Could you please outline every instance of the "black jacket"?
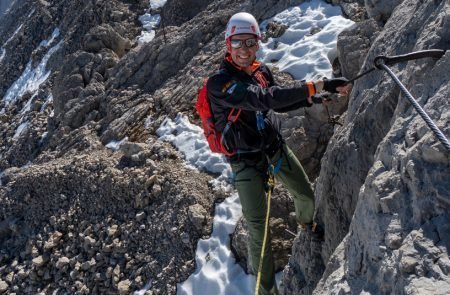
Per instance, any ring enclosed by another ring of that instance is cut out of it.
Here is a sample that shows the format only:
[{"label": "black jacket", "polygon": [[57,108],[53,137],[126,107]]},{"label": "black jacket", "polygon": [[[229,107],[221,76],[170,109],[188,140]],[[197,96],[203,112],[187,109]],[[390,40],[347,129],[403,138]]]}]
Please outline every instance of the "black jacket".
[{"label": "black jacket", "polygon": [[[233,107],[242,110],[237,121],[233,123],[224,136],[225,146],[230,150],[236,151],[237,155],[231,157],[231,161],[248,157],[253,157],[252,153],[264,151],[269,154],[276,151],[281,144],[282,140],[280,133],[280,121],[272,111],[285,112],[310,105],[307,100],[309,93],[307,85],[299,82],[295,87],[283,88],[276,85],[271,72],[266,65],[255,62],[252,67],[253,73],[249,75],[234,65],[228,57],[222,63],[219,71],[208,79],[207,86],[208,94],[217,130],[223,131],[228,121],[228,116]],[[262,114],[264,122],[264,129],[258,130],[257,126],[257,113]],[[261,81],[261,74],[266,81]]]}]

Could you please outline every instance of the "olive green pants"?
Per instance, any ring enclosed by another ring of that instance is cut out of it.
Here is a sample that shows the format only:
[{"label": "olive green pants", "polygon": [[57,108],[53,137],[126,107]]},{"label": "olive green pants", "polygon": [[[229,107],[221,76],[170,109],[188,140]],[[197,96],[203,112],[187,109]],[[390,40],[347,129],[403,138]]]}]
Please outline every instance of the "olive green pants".
[{"label": "olive green pants", "polygon": [[[266,192],[267,180],[267,173],[268,169],[267,160],[263,159],[256,163],[240,162],[231,164],[232,169],[235,179],[235,187],[238,192],[244,217],[247,222],[249,234],[249,254],[250,264],[255,274],[257,273],[263,241],[265,221],[267,206]],[[279,171],[275,173],[275,179],[277,183],[280,182],[286,187],[294,198],[296,218],[298,223],[308,223],[312,222],[314,210],[314,195],[310,183],[306,174],[298,159],[286,145],[283,145],[282,151],[278,151],[270,160],[275,167],[281,157],[281,164],[279,167]],[[276,287],[274,266],[271,247],[266,246],[263,262],[261,278],[261,284],[259,294],[278,294]],[[269,240],[267,245],[270,245]]]}]

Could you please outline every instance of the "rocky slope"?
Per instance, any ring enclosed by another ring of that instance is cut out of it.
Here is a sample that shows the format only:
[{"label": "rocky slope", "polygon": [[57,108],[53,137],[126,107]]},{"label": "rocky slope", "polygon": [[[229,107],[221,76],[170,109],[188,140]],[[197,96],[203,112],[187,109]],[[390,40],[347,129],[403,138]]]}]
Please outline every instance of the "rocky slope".
[{"label": "rocky slope", "polygon": [[[193,1],[169,0],[161,11],[165,27],[157,30],[156,37],[150,44],[136,42],[142,28],[137,19],[149,7],[146,0],[43,1],[16,0],[0,24],[1,65],[0,97],[7,97],[9,87],[29,69],[37,69],[46,57],[49,76],[36,88],[30,87],[18,93],[17,100],[0,100],[0,154],[0,293],[12,294],[66,292],[74,294],[128,294],[151,281],[151,291],[175,295],[177,285],[193,272],[196,241],[210,233],[214,203],[224,198],[223,193],[213,190],[208,183],[210,176],[187,171],[174,148],[157,140],[155,132],[164,118],[184,111],[193,122],[198,122],[192,110],[197,91],[204,77],[213,72],[223,55],[223,33],[228,17],[237,11],[250,11],[261,21],[303,0]],[[285,272],[282,292],[286,294],[310,294],[317,284],[316,294],[361,292],[422,294],[427,287],[430,294],[449,291],[448,237],[449,157],[385,74],[375,72],[355,83],[342,127],[328,125],[326,113],[321,107],[285,114],[287,140],[302,160],[312,179],[316,178],[317,216],[326,229],[325,243],[311,246],[308,235],[302,232],[294,240],[282,230],[296,227],[284,212],[293,211],[285,192],[279,189],[277,207],[272,223],[279,234],[280,266],[285,263],[292,243],[293,251]],[[340,36],[338,52],[342,73],[349,77],[355,75],[363,64],[367,67],[378,53],[396,54],[418,49],[449,47],[449,1],[361,1],[338,1],[347,15],[360,23]],[[445,132],[449,135],[448,70],[449,54],[438,61],[424,60],[394,67],[408,87]],[[116,151],[105,147],[109,142],[123,140],[127,141]],[[337,115],[346,109],[347,102],[343,101],[331,111]],[[236,251],[244,255],[245,244],[237,244]],[[246,243],[244,232],[233,239]],[[289,80],[277,73],[279,82]]]}]

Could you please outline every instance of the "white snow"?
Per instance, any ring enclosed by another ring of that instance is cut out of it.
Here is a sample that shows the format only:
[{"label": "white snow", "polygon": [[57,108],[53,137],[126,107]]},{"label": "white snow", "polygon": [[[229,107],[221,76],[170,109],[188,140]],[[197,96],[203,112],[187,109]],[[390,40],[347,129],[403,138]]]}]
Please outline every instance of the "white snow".
[{"label": "white snow", "polygon": [[27,18],[29,18],[34,14],[35,10],[34,7],[28,15]]},{"label": "white snow", "polygon": [[128,141],[128,137],[125,137],[125,138],[119,141],[112,141],[108,143],[105,147],[110,149],[114,151],[118,151],[120,147],[121,143],[122,145],[123,143]]},{"label": "white snow", "polygon": [[[155,37],[156,33],[154,29],[158,27],[161,21],[161,15],[157,14],[152,15],[151,13],[147,12],[138,18],[143,25],[144,30],[142,31],[140,36],[138,37],[138,41],[140,44],[147,43],[151,42]],[[149,6],[150,4],[149,10],[152,10],[163,7],[168,0],[150,0]]]},{"label": "white snow", "polygon": [[149,126],[153,123],[153,119],[152,116],[148,116],[145,120],[144,124],[145,128],[149,128]]},{"label": "white snow", "polygon": [[252,294],[255,284],[255,277],[246,275],[241,266],[237,264],[228,245],[230,244],[230,237],[229,235],[233,233],[238,220],[242,217],[241,207],[237,193],[234,193],[219,205],[216,206],[215,210],[212,236],[208,239],[199,241],[197,246],[196,257],[196,271],[184,282],[177,286],[177,294],[225,294],[229,295],[242,294]]},{"label": "white snow", "polygon": [[[200,240],[197,247],[196,258],[197,269],[188,280],[178,285],[178,294],[242,294],[250,294],[255,282],[254,276],[247,276],[241,267],[236,263],[229,247],[230,240],[229,236],[234,230],[238,220],[242,215],[238,194],[234,193],[220,204],[216,206],[213,225],[213,231],[210,238],[206,240]],[[228,181],[231,176],[231,170],[224,156],[211,152],[206,141],[201,128],[190,123],[186,115],[178,114],[174,121],[166,118],[156,132],[161,139],[172,143],[185,157],[187,166],[193,169],[205,170],[218,175],[218,180],[215,184],[226,190],[230,190]]]},{"label": "white snow", "polygon": [[[343,30],[353,24],[353,21],[343,18],[340,6],[334,6],[318,0],[313,1],[304,3],[299,6],[292,7],[261,23],[260,28],[264,31],[269,21],[275,21],[289,26],[286,32],[279,38],[270,38],[267,43],[262,43],[262,48],[258,53],[257,58],[269,65],[277,66],[281,71],[290,73],[296,80],[312,80],[324,77],[330,77],[332,73],[331,65],[327,55],[336,48],[337,35]],[[321,30],[317,33],[311,34],[313,28]],[[274,60],[279,60],[276,62],[271,62]]]},{"label": "white snow", "polygon": [[169,141],[179,149],[184,155],[189,167],[195,169],[206,170],[212,173],[219,175],[219,179],[225,181],[231,177],[231,171],[225,159],[222,155],[211,152],[203,134],[203,130],[198,126],[190,123],[186,116],[181,114],[178,114],[174,121],[166,118],[156,132],[160,137],[161,140]]},{"label": "white snow", "polygon": [[60,31],[59,28],[55,28],[53,32],[52,33],[50,40],[44,40],[39,44],[38,48],[43,47],[45,47],[53,43],[54,40],[60,35]]},{"label": "white snow", "polygon": [[[28,62],[25,69],[22,74],[13,84],[7,91],[3,99],[7,104],[11,103],[28,91],[29,92],[35,94],[39,88],[42,83],[46,81],[50,75],[52,71],[46,70],[46,66],[49,59],[55,52],[61,48],[63,41],[61,41],[48,50],[38,65],[35,67],[32,66],[32,59]],[[51,38],[48,42],[47,40],[42,41],[38,48],[42,46],[50,46],[59,35],[59,30],[57,27],[52,34]],[[28,104],[24,107],[27,108]],[[29,102],[31,104],[31,98]]]},{"label": "white snow", "polygon": [[153,9],[161,8],[162,7],[166,4],[167,0],[150,0],[150,8]]},{"label": "white snow", "polygon": [[41,136],[40,141],[39,139],[39,143],[42,143],[48,136],[48,131],[45,131]]},{"label": "white snow", "polygon": [[8,40],[4,43],[3,47],[5,47],[8,43],[12,41],[12,40],[17,34],[23,26],[23,24],[21,24],[14,32]]},{"label": "white snow", "polygon": [[30,124],[28,121],[26,122],[24,122],[20,124],[16,130],[15,135],[14,133],[13,139],[18,139],[23,132],[28,129],[28,128]]},{"label": "white snow", "polygon": [[44,103],[41,107],[40,111],[41,113],[44,112],[45,109],[49,103],[53,103],[53,98],[52,94],[49,94]]},{"label": "white snow", "polygon": [[34,99],[37,95],[37,90],[29,99],[26,104],[21,111],[21,113],[22,115],[26,113],[31,110],[31,105]]},{"label": "white snow", "polygon": [[145,13],[145,14],[139,17],[139,22],[140,20],[143,25],[144,31],[142,31],[140,36],[138,38],[138,42],[142,44],[151,42],[154,38],[156,34],[155,30],[152,30],[155,28],[159,25],[160,21],[160,16],[159,14],[155,15],[152,15],[148,13]]}]

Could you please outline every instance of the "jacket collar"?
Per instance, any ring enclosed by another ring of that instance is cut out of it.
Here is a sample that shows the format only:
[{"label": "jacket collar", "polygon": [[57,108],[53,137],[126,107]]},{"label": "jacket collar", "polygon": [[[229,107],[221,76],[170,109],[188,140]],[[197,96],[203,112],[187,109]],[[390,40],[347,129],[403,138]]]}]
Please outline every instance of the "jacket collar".
[{"label": "jacket collar", "polygon": [[[240,71],[246,73],[243,69],[243,68],[233,62],[231,55],[231,54],[227,52],[224,59],[224,63],[227,68],[232,69],[235,71],[239,72]],[[261,66],[261,62],[260,62],[255,59],[255,60],[251,66],[251,68],[252,74],[256,72],[260,67]]]}]

